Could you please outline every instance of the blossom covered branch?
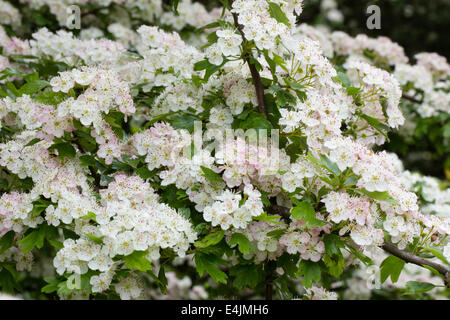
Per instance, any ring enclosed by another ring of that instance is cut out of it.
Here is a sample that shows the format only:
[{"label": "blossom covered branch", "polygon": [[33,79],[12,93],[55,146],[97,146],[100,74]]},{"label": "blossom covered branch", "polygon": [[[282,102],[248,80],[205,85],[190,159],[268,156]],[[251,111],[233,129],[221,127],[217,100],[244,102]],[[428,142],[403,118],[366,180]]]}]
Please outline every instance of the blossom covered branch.
[{"label": "blossom covered branch", "polygon": [[444,277],[445,284],[448,288],[449,282],[450,268],[446,266],[436,263],[401,250],[389,242],[385,242],[382,246],[383,249],[393,255],[405,261],[406,262],[415,264],[423,267],[427,266],[432,268],[439,272]]},{"label": "blossom covered branch", "polygon": [[[264,94],[265,87],[262,82],[261,77],[255,65],[251,60],[252,56],[252,50],[244,52],[244,57],[243,57],[247,64],[250,70],[255,88],[258,102],[258,111],[268,117],[268,113],[265,101]],[[233,12],[232,14],[234,22],[234,24],[238,30],[242,37],[244,45],[247,41],[244,33],[242,29],[243,27],[239,22],[239,18],[237,13]],[[230,1],[230,5],[232,5],[233,1]]]},{"label": "blossom covered branch", "polygon": [[[449,286],[449,280],[450,268],[444,265],[439,264],[417,256],[413,254],[398,248],[394,245],[386,241],[381,246],[385,251],[401,259],[406,262],[415,264],[421,266],[421,267],[428,266],[434,269],[442,275],[446,286]],[[270,211],[274,213],[282,216],[286,219],[290,219],[291,217],[289,210],[280,206],[272,204],[270,207]]]}]

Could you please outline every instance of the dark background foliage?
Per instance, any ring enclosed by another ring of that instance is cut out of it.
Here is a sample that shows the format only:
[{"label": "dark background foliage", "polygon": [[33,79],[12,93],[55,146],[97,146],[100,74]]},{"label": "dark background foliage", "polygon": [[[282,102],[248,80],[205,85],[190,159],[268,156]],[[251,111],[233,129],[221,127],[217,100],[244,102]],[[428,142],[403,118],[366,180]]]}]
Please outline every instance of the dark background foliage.
[{"label": "dark background foliage", "polygon": [[[384,35],[403,46],[410,57],[419,52],[436,52],[450,58],[450,0],[336,0],[339,10],[344,14],[344,23],[331,26],[337,29],[346,32],[353,36],[364,33],[372,37]],[[324,18],[320,13],[320,6],[321,0],[304,0],[304,10],[299,21],[311,24],[324,23]],[[381,10],[381,30],[368,30],[366,26],[367,15],[366,10],[368,5],[377,4]],[[199,0],[209,8],[220,5],[218,0]]]},{"label": "dark background foliage", "polygon": [[[447,57],[450,56],[450,0],[380,0],[376,1],[366,0],[337,0],[339,9],[345,17],[342,25],[336,26],[341,30],[353,35],[360,33],[364,33],[370,36],[378,36],[382,35],[387,36],[404,47],[408,55],[411,56],[416,53],[425,51],[432,52],[436,52]],[[377,4],[381,10],[381,30],[368,30],[366,26],[367,13],[366,12],[367,7],[372,4]],[[305,8],[303,18],[305,22],[317,22],[318,1],[307,1],[305,3]]]}]

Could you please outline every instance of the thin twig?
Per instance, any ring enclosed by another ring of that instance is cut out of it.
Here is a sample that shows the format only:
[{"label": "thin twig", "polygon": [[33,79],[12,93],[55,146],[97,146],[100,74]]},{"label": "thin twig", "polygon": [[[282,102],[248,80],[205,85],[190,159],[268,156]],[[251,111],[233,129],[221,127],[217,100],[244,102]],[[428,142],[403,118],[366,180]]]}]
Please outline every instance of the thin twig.
[{"label": "thin twig", "polygon": [[413,97],[403,94],[402,97],[404,99],[418,104],[422,104],[424,102]]},{"label": "thin twig", "polygon": [[[265,101],[264,94],[265,85],[262,82],[261,77],[258,71],[255,66],[251,61],[251,52],[246,52],[243,57],[249,67],[251,73],[255,88],[258,104],[259,112],[263,114],[268,118],[268,114]],[[246,43],[247,41],[244,34],[242,25],[238,21],[238,14],[232,13],[235,25],[238,30],[243,38],[243,42]]]},{"label": "thin twig", "polygon": [[266,279],[266,285],[265,300],[273,300],[273,289],[271,279]]},{"label": "thin twig", "polygon": [[444,276],[444,281],[446,286],[449,286],[449,280],[450,268],[442,265],[417,256],[413,254],[403,251],[399,249],[394,245],[386,241],[382,246],[383,249],[389,253],[407,262],[415,264],[423,267],[428,266],[434,269]]},{"label": "thin twig", "polygon": [[[401,250],[391,243],[385,241],[381,247],[387,252],[401,259],[406,262],[415,264],[423,267],[428,266],[434,269],[443,275],[445,284],[448,288],[449,284],[450,268],[446,266],[439,264],[417,256],[411,253]],[[289,208],[284,207],[273,204],[270,206],[270,210],[272,213],[280,215],[285,218],[290,218]]]}]

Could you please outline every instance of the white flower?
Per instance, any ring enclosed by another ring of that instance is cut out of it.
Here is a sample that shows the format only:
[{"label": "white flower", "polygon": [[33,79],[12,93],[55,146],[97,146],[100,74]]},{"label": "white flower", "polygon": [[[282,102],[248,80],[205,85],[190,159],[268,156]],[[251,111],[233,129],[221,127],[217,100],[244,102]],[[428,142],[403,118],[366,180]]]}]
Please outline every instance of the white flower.
[{"label": "white flower", "polygon": [[137,298],[141,295],[142,290],[135,276],[129,276],[121,279],[119,283],[115,285],[115,289],[118,294],[119,294],[121,299],[124,300],[136,299]]},{"label": "white flower", "polygon": [[99,293],[108,290],[110,286],[112,279],[112,278],[111,274],[107,273],[101,273],[100,275],[96,276],[92,276],[90,280],[90,284],[92,285],[92,292],[97,293]]}]

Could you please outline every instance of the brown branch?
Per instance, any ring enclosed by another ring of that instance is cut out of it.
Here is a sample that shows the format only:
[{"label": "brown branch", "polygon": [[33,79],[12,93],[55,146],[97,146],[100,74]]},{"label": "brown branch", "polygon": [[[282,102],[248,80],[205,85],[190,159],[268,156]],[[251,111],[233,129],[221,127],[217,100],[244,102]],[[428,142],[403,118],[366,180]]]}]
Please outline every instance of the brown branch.
[{"label": "brown branch", "polygon": [[[265,101],[264,94],[264,90],[265,88],[262,82],[261,77],[258,71],[253,63],[251,63],[251,52],[246,52],[243,57],[249,67],[255,87],[258,105],[259,112],[263,114],[268,118],[268,114]],[[243,31],[243,27],[238,21],[238,14],[232,13],[235,25],[242,37],[244,44],[247,40]],[[229,4],[232,5],[232,2]]]},{"label": "brown branch", "polygon": [[[417,256],[411,253],[401,250],[391,243],[386,241],[381,247],[387,252],[401,259],[406,262],[415,264],[423,267],[428,266],[434,269],[443,275],[445,284],[446,286],[450,286],[449,282],[450,272],[450,268],[446,266],[439,264]],[[289,208],[284,207],[273,204],[270,206],[270,210],[272,213],[280,215],[285,218],[290,218]]]},{"label": "brown branch", "polygon": [[266,265],[266,267],[268,270],[269,271],[265,279],[266,286],[265,287],[265,300],[273,300],[273,286],[274,274],[276,266],[276,264],[272,261],[269,260]]},{"label": "brown branch", "polygon": [[413,254],[403,251],[399,249],[394,245],[386,241],[382,246],[383,249],[389,253],[407,262],[415,264],[423,267],[428,266],[434,269],[444,276],[444,281],[446,286],[449,286],[449,282],[450,268],[428,260],[419,257]]},{"label": "brown branch", "polygon": [[265,300],[273,300],[273,289],[271,279],[267,279],[265,295]]},{"label": "brown branch", "polygon": [[270,207],[270,211],[271,213],[279,215],[287,219],[288,218],[290,218],[290,209],[285,207],[280,206],[275,204],[271,204]]},{"label": "brown branch", "polygon": [[402,97],[404,99],[418,104],[422,104],[424,102],[413,97],[403,94]]}]

